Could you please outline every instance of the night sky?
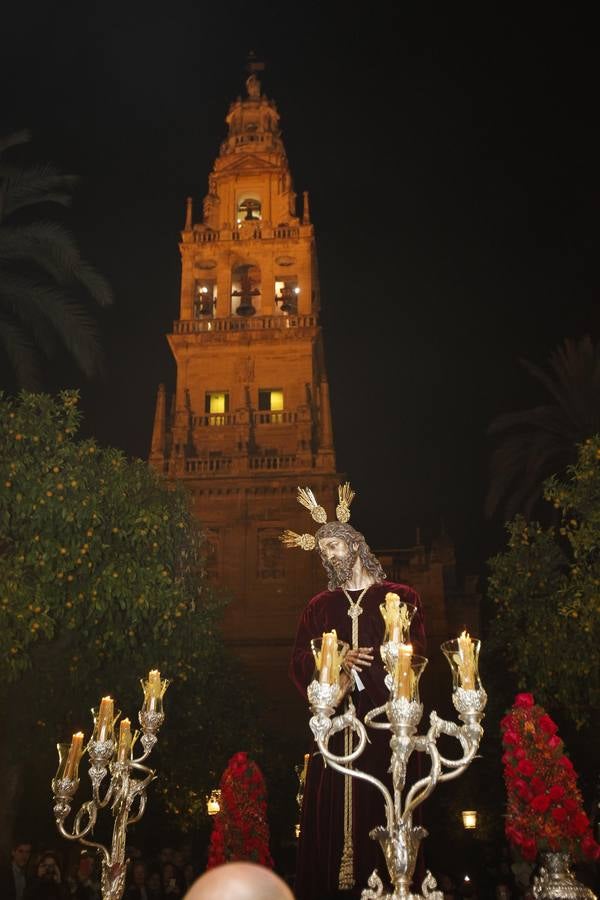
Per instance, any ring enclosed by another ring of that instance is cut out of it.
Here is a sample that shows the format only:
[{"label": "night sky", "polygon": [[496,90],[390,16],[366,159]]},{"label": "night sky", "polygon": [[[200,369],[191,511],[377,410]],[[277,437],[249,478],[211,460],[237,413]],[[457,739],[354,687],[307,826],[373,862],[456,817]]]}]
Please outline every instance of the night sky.
[{"label": "night sky", "polygon": [[86,432],[135,456],[147,456],[157,383],[174,383],[174,368],[164,335],[179,312],[179,239],[188,193],[200,201],[222,137],[229,102],[243,92],[245,57],[251,48],[266,62],[263,90],[276,100],[296,191],[309,190],[320,264],[323,327],[332,398],[338,464],[358,490],[353,521],[375,546],[406,545],[419,525],[426,538],[444,526],[456,542],[461,568],[475,570],[496,543],[502,531],[484,523],[482,510],[490,445],[485,430],[495,414],[540,402],[544,397],[517,361],[523,356],[541,363],[565,336],[599,335],[597,268],[592,265],[598,202],[595,71],[596,33],[582,6],[527,4],[431,12],[390,4],[361,5],[355,14],[348,4],[306,3],[51,3],[35,1],[2,12],[0,130],[29,127],[35,138],[26,153],[85,179],[67,221],[86,255],[114,285],[116,305],[100,317],[107,357],[106,380],[90,385],[57,363],[50,378],[81,387]]}]

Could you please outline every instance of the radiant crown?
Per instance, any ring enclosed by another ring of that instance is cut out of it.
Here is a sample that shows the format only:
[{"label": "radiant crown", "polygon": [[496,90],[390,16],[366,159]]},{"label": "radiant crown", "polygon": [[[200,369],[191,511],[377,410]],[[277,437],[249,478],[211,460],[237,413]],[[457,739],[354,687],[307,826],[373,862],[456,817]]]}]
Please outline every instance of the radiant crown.
[{"label": "radiant crown", "polygon": [[[324,508],[319,505],[311,489],[298,487],[297,501],[309,511],[314,521],[322,525],[327,522],[327,514]],[[350,506],[355,495],[348,482],[338,486],[338,503],[336,507],[336,517],[338,522],[347,523],[350,518]],[[316,549],[316,539],[314,535],[306,533],[300,534],[290,530],[285,530],[280,537],[281,541],[288,547],[299,547],[305,550]]]}]

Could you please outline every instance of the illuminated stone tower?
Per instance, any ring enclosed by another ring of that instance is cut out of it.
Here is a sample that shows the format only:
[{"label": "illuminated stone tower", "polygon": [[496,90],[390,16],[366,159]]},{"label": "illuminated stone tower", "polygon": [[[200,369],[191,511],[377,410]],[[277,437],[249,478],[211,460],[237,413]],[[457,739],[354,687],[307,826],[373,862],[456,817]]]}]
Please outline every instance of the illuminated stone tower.
[{"label": "illuminated stone tower", "polygon": [[316,553],[285,550],[278,537],[285,527],[302,533],[313,524],[296,502],[297,485],[310,485],[333,519],[340,476],[336,472],[328,388],[318,316],[320,302],[314,230],[310,220],[308,193],[304,194],[301,217],[296,214],[296,200],[274,102],[264,96],[255,73],[246,80],[247,96],[232,103],[226,118],[228,132],[210,175],[201,221],[195,221],[193,200],[189,197],[181,245],[182,268],[180,313],[168,338],[177,366],[176,396],[167,398],[164,386],[159,387],[150,458],[151,464],[170,479],[183,481],[210,542],[209,569],[216,582],[229,588],[233,597],[225,621],[226,638],[265,686],[271,686],[274,704],[290,700],[286,671],[298,617],[308,597],[325,586],[325,576]]}]

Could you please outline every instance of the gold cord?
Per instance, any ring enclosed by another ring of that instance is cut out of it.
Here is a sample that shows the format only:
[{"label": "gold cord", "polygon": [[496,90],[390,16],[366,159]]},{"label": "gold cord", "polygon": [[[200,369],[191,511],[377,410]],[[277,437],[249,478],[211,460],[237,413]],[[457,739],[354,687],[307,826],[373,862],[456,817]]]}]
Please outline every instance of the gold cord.
[{"label": "gold cord", "polygon": [[[340,890],[348,890],[354,887],[355,883],[354,876],[354,860],[352,836],[352,777],[347,774],[344,778],[344,837],[343,850],[339,873],[338,886]],[[359,639],[358,618],[363,611],[360,604],[369,586],[363,589],[355,602],[345,589],[341,588],[350,604],[348,613],[352,621],[352,650],[358,649]],[[352,751],[352,731],[349,727],[344,730],[344,755],[349,755]]]}]

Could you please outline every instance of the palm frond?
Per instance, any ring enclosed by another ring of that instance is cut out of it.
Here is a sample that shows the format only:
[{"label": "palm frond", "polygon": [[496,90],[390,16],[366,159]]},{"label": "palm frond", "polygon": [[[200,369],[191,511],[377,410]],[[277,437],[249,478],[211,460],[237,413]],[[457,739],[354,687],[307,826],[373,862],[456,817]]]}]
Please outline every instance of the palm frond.
[{"label": "palm frond", "polygon": [[14,371],[20,387],[29,390],[36,390],[39,385],[39,372],[36,361],[36,352],[26,334],[19,326],[0,315],[0,344],[8,360]]},{"label": "palm frond", "polygon": [[64,206],[70,205],[73,192],[80,180],[77,176],[61,174],[54,166],[50,165],[17,166],[0,162],[0,175],[4,188],[3,214],[5,218],[15,211],[29,205],[46,202],[58,203]]},{"label": "palm frond", "polygon": [[31,132],[27,129],[22,129],[4,136],[0,136],[0,153],[9,148],[18,145],[29,142],[31,139]]},{"label": "palm frond", "polygon": [[600,431],[600,345],[595,346],[588,335],[578,340],[568,339],[550,356],[548,370],[528,360],[521,360],[521,364],[548,392],[555,402],[497,416],[488,427],[488,434],[499,439],[499,444],[492,454],[490,466],[491,478],[485,502],[485,514],[490,517],[502,506],[506,516],[511,519],[518,511],[528,516],[542,495],[544,481],[553,474],[563,472],[576,458],[576,446],[592,434]]},{"label": "palm frond", "polygon": [[96,324],[81,305],[66,297],[63,292],[50,286],[37,284],[26,279],[12,274],[11,278],[0,278],[0,304],[6,316],[7,309],[23,324],[39,335],[41,329],[50,325],[56,335],[68,350],[81,370],[89,377],[101,374],[103,366],[103,358]]},{"label": "palm frond", "polygon": [[31,262],[45,270],[59,283],[63,285],[78,281],[100,306],[109,306],[113,300],[112,291],[108,283],[92,266],[82,259],[80,252],[73,238],[63,226],[53,222],[41,221],[22,226],[4,226],[0,231],[0,260],[7,262]]}]

